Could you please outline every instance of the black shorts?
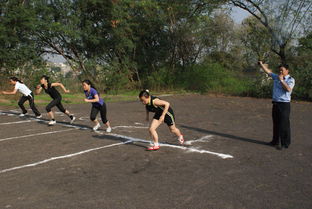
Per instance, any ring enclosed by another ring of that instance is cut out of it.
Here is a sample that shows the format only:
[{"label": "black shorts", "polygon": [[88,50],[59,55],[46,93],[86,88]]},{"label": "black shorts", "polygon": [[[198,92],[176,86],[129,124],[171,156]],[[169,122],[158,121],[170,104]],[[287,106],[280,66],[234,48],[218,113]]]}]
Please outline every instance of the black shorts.
[{"label": "black shorts", "polygon": [[[173,112],[169,112],[169,110],[165,116],[164,122],[170,127],[171,126],[175,124],[175,119],[174,114]],[[153,118],[157,120],[159,120],[162,114],[162,112],[156,112]]]},{"label": "black shorts", "polygon": [[103,123],[106,124],[108,121],[106,116],[107,112],[106,108],[106,104],[105,103],[101,106],[96,106],[92,105],[91,114],[90,112],[90,117],[91,121],[94,121],[95,120],[98,113],[99,112],[100,112],[101,118]]}]

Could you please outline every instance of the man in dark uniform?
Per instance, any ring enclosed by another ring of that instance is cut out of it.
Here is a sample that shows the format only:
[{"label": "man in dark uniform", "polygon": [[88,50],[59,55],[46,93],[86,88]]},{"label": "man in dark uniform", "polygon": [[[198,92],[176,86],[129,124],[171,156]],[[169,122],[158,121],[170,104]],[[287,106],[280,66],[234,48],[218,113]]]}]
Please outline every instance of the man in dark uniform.
[{"label": "man in dark uniform", "polygon": [[289,75],[289,69],[288,65],[279,65],[279,75],[272,73],[272,70],[269,69],[267,64],[263,64],[263,62],[259,60],[259,64],[264,71],[266,73],[271,76],[274,82],[273,89],[272,103],[273,103],[272,111],[273,125],[273,140],[269,144],[276,147],[276,149],[280,150],[283,148],[288,148],[291,142],[290,122],[289,118],[290,114],[290,108],[291,94],[293,89],[295,85],[295,79]]}]

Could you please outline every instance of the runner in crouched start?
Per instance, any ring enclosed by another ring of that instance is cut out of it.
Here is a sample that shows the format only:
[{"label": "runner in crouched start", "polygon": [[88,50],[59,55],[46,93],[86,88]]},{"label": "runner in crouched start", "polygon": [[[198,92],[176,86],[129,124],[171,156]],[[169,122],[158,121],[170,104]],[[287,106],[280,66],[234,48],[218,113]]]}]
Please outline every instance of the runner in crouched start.
[{"label": "runner in crouched start", "polygon": [[90,114],[90,120],[95,123],[95,126],[93,128],[94,131],[97,131],[100,127],[100,123],[96,118],[96,117],[99,111],[101,116],[102,121],[107,127],[106,132],[110,133],[112,130],[110,124],[111,123],[107,120],[106,115],[107,111],[105,102],[104,101],[100,96],[96,89],[90,80],[84,80],[82,83],[82,84],[86,98],[84,101],[90,103],[92,103],[91,113]]},{"label": "runner in crouched start", "polygon": [[154,96],[150,95],[149,91],[148,90],[144,90],[139,93],[139,98],[146,108],[146,120],[149,121],[149,112],[154,112],[155,114],[151,123],[149,130],[153,140],[153,145],[152,145],[146,149],[150,151],[157,150],[160,148],[158,141],[158,135],[156,131],[156,130],[160,125],[161,123],[165,122],[168,126],[171,132],[178,136],[178,140],[182,145],[184,142],[184,138],[180,131],[175,125],[175,121],[173,109],[170,106],[169,102],[160,99]]},{"label": "runner in crouched start", "polygon": [[26,115],[27,114],[27,110],[25,109],[24,104],[28,99],[29,103],[29,104],[36,117],[37,118],[41,118],[42,116],[41,114],[36,107],[34,101],[34,96],[32,91],[21,81],[16,77],[10,77],[10,84],[14,85],[14,90],[9,92],[10,91],[2,91],[3,94],[8,95],[13,95],[17,93],[17,91],[18,91],[23,94],[18,103],[19,107],[21,108],[22,112],[20,115],[22,117]]},{"label": "runner in crouched start", "polygon": [[49,77],[44,75],[44,76],[41,77],[40,81],[41,85],[38,85],[36,90],[36,94],[40,94],[42,90],[43,89],[46,93],[50,95],[50,96],[53,100],[46,106],[46,110],[51,120],[48,124],[49,125],[54,125],[56,122],[54,117],[54,113],[52,112],[52,108],[55,106],[62,112],[66,114],[70,119],[70,124],[72,124],[74,122],[75,118],[69,111],[64,108],[61,102],[62,101],[62,97],[55,87],[61,87],[64,91],[65,93],[69,93],[69,90],[66,89],[62,83],[50,83],[49,81]]}]

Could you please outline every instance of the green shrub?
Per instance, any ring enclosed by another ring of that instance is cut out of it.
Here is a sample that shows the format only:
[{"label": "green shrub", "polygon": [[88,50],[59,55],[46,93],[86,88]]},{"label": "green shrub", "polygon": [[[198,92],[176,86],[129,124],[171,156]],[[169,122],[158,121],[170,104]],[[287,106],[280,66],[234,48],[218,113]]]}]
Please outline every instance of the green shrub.
[{"label": "green shrub", "polygon": [[218,93],[222,93],[234,95],[242,95],[246,94],[249,90],[250,86],[250,81],[247,79],[241,79],[233,72],[225,69],[220,65],[216,63],[208,64],[196,65],[186,71],[179,76],[180,86],[183,86],[185,89],[202,93],[211,92]]}]

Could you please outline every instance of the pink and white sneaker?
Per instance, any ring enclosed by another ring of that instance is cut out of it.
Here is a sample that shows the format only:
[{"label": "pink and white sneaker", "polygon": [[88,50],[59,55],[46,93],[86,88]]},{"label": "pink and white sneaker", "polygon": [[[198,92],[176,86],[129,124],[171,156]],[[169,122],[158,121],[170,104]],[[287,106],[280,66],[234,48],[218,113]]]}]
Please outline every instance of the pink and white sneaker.
[{"label": "pink and white sneaker", "polygon": [[159,149],[161,147],[158,145],[154,145],[150,146],[146,149],[149,151],[155,151]]}]

